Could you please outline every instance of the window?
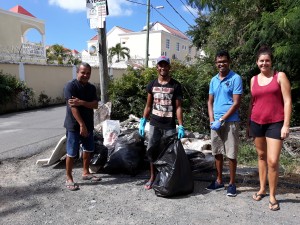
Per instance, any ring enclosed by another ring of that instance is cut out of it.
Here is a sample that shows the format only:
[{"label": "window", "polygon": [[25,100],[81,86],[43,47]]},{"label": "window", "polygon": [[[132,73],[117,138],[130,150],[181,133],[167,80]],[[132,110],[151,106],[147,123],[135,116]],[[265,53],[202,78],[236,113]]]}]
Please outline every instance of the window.
[{"label": "window", "polygon": [[191,54],[191,47],[189,47],[189,54]]},{"label": "window", "polygon": [[180,44],[178,43],[176,43],[176,50],[179,51],[180,51]]},{"label": "window", "polygon": [[170,40],[168,39],[166,39],[166,48],[169,49],[170,49]]}]

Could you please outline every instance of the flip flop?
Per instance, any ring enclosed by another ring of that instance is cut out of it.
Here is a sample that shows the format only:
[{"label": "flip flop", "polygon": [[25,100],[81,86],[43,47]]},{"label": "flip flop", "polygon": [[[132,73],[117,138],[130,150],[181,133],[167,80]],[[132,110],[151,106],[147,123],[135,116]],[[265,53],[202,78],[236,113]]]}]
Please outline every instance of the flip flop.
[{"label": "flip flop", "polygon": [[[269,204],[269,209],[272,211],[278,211],[280,208],[279,204],[276,200],[273,204],[270,200],[269,202],[270,206]],[[273,207],[276,206],[277,205],[277,207]]]},{"label": "flip flop", "polygon": [[68,190],[73,191],[79,190],[79,188],[78,184],[74,183],[75,182],[70,182],[66,181],[65,185]]},{"label": "flip flop", "polygon": [[262,200],[263,198],[267,196],[267,194],[260,194],[256,193],[252,196],[253,200],[258,201]]},{"label": "flip flop", "polygon": [[82,176],[82,180],[87,180],[94,181],[95,182],[103,180],[99,177],[95,176],[91,174],[87,174],[89,175],[84,175]]},{"label": "flip flop", "polygon": [[147,191],[148,190],[152,189],[153,181],[148,181],[145,185],[144,187]]}]

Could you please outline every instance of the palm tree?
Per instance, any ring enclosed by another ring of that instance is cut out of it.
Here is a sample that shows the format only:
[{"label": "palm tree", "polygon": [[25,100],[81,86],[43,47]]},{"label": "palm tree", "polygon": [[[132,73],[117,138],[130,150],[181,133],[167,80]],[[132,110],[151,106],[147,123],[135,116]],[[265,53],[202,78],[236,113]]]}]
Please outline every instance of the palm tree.
[{"label": "palm tree", "polygon": [[130,49],[126,47],[122,47],[120,43],[119,43],[114,47],[109,48],[108,53],[108,58],[110,63],[112,63],[112,59],[116,54],[117,58],[116,62],[119,62],[120,60],[120,58],[125,59],[126,56],[128,60],[129,58],[130,60]]},{"label": "palm tree", "polygon": [[47,58],[47,62],[51,64],[55,63],[59,64],[63,64],[63,63],[66,59],[69,54],[71,54],[71,50],[64,47],[64,46],[57,44],[55,44],[51,46],[46,50]]}]

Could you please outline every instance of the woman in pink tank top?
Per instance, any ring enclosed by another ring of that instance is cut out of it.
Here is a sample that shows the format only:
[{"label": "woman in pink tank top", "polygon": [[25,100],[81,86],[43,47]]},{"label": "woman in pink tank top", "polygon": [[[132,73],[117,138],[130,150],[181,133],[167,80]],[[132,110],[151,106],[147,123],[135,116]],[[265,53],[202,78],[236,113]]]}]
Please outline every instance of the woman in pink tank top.
[{"label": "woman in pink tank top", "polygon": [[250,131],[250,136],[254,137],[254,141],[258,157],[258,165],[260,185],[259,191],[252,196],[255,201],[259,201],[267,195],[266,185],[267,183],[267,176],[269,183],[269,209],[275,211],[280,209],[279,203],[276,199],[276,193],[279,170],[279,161],[283,140],[289,136],[289,128],[292,108],[291,91],[290,83],[285,73],[283,72],[277,72],[272,69],[272,51],[267,47],[262,45],[257,54],[257,59],[256,63],[261,72],[257,75],[252,77],[250,85],[251,89],[251,100],[249,108],[250,113],[248,130]]}]

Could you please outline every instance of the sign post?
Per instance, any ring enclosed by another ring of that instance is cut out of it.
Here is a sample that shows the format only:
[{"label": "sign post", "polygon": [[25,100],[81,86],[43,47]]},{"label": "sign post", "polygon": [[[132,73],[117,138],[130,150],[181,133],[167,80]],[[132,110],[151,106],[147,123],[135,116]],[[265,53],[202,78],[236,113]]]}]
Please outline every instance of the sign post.
[{"label": "sign post", "polygon": [[106,38],[106,25],[105,21],[106,17],[109,13],[108,14],[108,9],[107,0],[86,0],[87,16],[88,19],[90,19],[90,28],[93,29],[97,29],[98,35],[98,46],[99,66],[100,86],[101,98],[101,102],[105,104],[108,100],[108,95],[107,91],[108,87],[108,80],[109,82],[108,75],[107,61]]}]

